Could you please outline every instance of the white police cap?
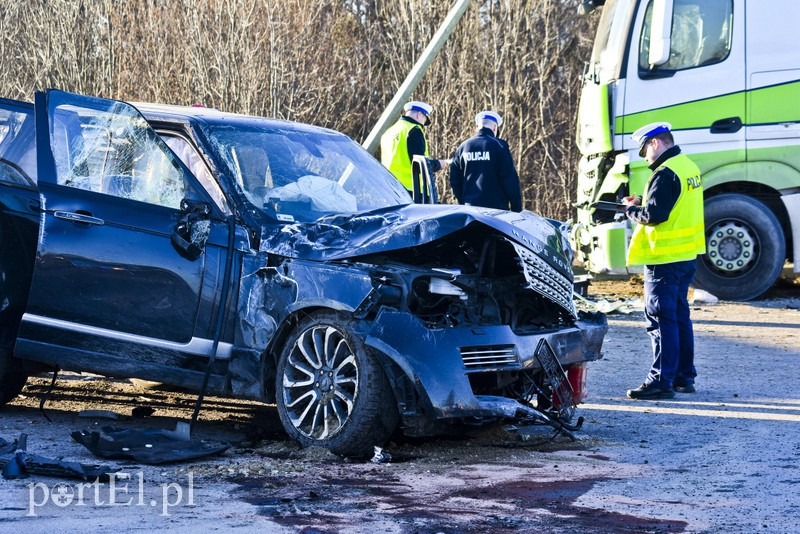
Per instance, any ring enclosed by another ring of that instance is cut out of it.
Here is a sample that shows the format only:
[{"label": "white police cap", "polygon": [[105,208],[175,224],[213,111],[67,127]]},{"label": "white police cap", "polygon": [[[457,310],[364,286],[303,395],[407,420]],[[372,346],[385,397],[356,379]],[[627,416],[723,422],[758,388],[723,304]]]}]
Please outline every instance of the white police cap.
[{"label": "white police cap", "polygon": [[489,110],[485,110],[480,112],[476,114],[475,119],[476,125],[480,127],[485,119],[489,119],[497,123],[499,127],[502,123],[502,118],[497,112]]},{"label": "white police cap", "polygon": [[644,158],[644,150],[646,142],[653,137],[657,135],[671,130],[671,124],[667,122],[656,122],[644,126],[636,130],[631,136],[632,140],[639,145],[639,155]]},{"label": "white police cap", "polygon": [[405,112],[414,111],[418,111],[423,113],[426,117],[426,125],[430,123],[429,115],[431,114],[433,110],[432,106],[424,102],[418,101],[411,101],[406,103],[403,108]]}]

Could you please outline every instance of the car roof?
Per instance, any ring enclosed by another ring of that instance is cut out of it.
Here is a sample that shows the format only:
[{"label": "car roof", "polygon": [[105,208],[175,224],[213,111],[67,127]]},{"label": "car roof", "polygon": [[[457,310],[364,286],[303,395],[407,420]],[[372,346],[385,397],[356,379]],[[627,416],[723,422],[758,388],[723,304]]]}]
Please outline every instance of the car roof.
[{"label": "car roof", "polygon": [[344,135],[334,130],[297,122],[225,112],[212,108],[201,106],[186,106],[136,102],[128,102],[141,112],[149,121],[158,120],[178,120],[184,122],[202,122],[210,124],[226,124],[247,127],[264,127],[278,129],[289,129],[297,131],[306,131],[310,133],[323,133]]}]

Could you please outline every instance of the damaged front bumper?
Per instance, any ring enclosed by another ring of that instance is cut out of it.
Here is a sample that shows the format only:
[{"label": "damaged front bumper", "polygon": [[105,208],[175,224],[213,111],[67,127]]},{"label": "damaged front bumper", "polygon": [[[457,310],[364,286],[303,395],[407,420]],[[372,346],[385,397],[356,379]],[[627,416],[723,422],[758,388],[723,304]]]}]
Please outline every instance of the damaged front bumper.
[{"label": "damaged front bumper", "polygon": [[407,423],[415,420],[420,411],[429,411],[428,416],[436,420],[479,418],[513,419],[529,415],[530,405],[522,398],[506,397],[509,402],[498,402],[497,394],[485,395],[486,391],[476,391],[478,383],[494,383],[500,392],[504,381],[510,383],[517,376],[533,377],[541,373],[542,367],[536,356],[537,347],[544,340],[552,349],[558,362],[564,368],[601,358],[601,345],[608,327],[604,314],[582,315],[573,327],[546,332],[528,333],[516,333],[508,326],[477,326],[458,328],[429,329],[411,314],[384,309],[378,314],[366,339],[366,343],[395,362],[412,381],[419,399],[419,406],[406,405],[401,411]]}]

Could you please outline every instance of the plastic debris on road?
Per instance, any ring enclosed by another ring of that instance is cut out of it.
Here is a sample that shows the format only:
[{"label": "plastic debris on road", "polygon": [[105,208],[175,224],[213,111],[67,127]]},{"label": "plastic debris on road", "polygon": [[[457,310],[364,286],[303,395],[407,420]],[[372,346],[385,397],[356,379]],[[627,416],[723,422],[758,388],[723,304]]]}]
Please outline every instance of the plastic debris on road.
[{"label": "plastic debris on road", "polygon": [[384,451],[381,447],[375,446],[374,449],[374,454],[370,461],[373,463],[387,463],[391,462],[391,455],[387,452]]},{"label": "plastic debris on road", "polygon": [[691,302],[693,304],[715,304],[719,302],[719,298],[704,290],[695,288],[693,291],[693,296]]},{"label": "plastic debris on road", "polygon": [[627,300],[618,299],[614,301],[610,301],[606,299],[596,300],[592,300],[575,293],[574,297],[576,301],[576,308],[583,310],[601,312],[607,314],[629,314],[635,312],[644,310],[644,304],[642,300],[638,298],[626,299]]}]

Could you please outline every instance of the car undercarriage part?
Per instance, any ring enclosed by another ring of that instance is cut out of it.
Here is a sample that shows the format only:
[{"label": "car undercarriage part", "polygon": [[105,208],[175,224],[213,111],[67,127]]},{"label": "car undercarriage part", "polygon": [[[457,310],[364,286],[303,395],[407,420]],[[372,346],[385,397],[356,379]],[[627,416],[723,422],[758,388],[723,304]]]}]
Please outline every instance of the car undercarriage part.
[{"label": "car undercarriage part", "polygon": [[168,431],[157,429],[150,430],[128,429],[123,429],[112,427],[102,427],[102,433],[88,430],[71,432],[72,438],[98,457],[110,459],[131,459],[149,465],[156,465],[174,462],[193,460],[219,454],[227,450],[230,446],[219,444],[215,445],[203,443],[199,440],[188,440],[178,439]]}]

